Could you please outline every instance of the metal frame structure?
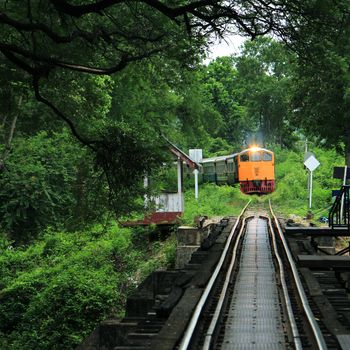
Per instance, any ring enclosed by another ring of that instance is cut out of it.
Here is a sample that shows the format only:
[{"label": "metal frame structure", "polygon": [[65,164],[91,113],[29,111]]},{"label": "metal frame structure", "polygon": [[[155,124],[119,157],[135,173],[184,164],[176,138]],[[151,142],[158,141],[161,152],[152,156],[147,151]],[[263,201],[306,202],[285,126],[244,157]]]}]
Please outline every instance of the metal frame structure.
[{"label": "metal frame structure", "polygon": [[340,190],[340,192],[337,197],[329,213],[329,226],[333,228],[338,227],[346,227],[350,232],[350,185],[343,185]]},{"label": "metal frame structure", "polygon": [[[273,229],[272,223],[272,219],[268,219],[269,226],[276,258],[279,266],[279,272],[287,311],[296,350],[301,350],[302,348],[300,337],[293,312],[285,278],[282,260],[277,250],[276,238],[274,232],[278,232],[284,251],[286,255],[302,308],[309,324],[316,343],[319,350],[326,350],[327,346],[322,333],[310,307],[291,253],[278,221],[272,209],[271,202],[269,203],[271,214],[276,230]],[[178,350],[187,350],[191,344],[192,338],[203,310],[223,265],[233,238],[245,211],[250,202],[244,208],[241,213],[230,233],[219,261],[197,305],[179,346]],[[236,260],[239,243],[244,231],[245,225],[247,218],[244,218],[241,228],[236,237],[232,253],[232,258],[227,272],[225,276],[224,285],[210,324],[205,336],[203,350],[209,350],[212,345],[215,332],[220,319],[225,301],[225,295],[229,285],[232,273]]]},{"label": "metal frame structure", "polygon": [[236,239],[229,268],[226,275],[224,285],[220,294],[220,297],[212,319],[206,334],[202,350],[209,350],[212,343],[212,339],[222,312],[222,310],[226,296],[227,291],[230,282],[233,269],[236,262],[236,258],[238,249],[238,245],[239,243],[245,228],[246,222],[248,218],[244,218],[242,224],[240,231]]}]

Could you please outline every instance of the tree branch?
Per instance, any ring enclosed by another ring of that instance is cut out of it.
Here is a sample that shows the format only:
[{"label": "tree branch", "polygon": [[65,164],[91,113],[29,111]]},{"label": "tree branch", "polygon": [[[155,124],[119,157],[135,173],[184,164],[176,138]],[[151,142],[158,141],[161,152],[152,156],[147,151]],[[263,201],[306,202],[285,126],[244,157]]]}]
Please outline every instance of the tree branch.
[{"label": "tree branch", "polygon": [[99,143],[96,141],[90,141],[84,138],[80,135],[76,129],[76,128],[72,121],[67,117],[55,106],[49,101],[40,94],[39,82],[40,76],[34,75],[33,80],[33,86],[35,94],[36,99],[40,102],[44,103],[46,105],[60,118],[65,122],[67,123],[73,135],[85,146],[86,146],[97,153],[97,148],[93,145]]},{"label": "tree branch", "polygon": [[[139,55],[131,56],[123,54],[119,61],[115,66],[104,68],[99,68],[72,63],[59,60],[52,57],[39,56],[30,51],[22,49],[17,46],[3,43],[0,42],[0,51],[10,60],[15,64],[19,65],[29,73],[33,75],[43,75],[43,73],[47,74],[50,69],[55,66],[75,71],[97,75],[110,75],[125,68],[130,63],[149,57],[154,54],[158,53],[167,48],[166,47],[158,48]],[[20,55],[30,60],[34,63],[43,63],[47,65],[34,68],[32,67],[24,61],[19,59],[15,54]]]}]

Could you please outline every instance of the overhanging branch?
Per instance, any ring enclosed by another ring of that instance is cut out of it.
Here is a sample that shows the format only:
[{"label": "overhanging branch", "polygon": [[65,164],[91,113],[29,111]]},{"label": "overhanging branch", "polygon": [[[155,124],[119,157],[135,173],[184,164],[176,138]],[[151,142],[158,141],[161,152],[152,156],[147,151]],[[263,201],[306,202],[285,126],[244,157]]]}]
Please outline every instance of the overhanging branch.
[{"label": "overhanging branch", "polygon": [[94,146],[99,142],[95,141],[90,141],[81,136],[78,132],[73,122],[67,117],[52,103],[41,95],[40,90],[39,83],[40,77],[36,75],[34,75],[33,80],[33,86],[35,94],[36,99],[40,102],[44,103],[46,105],[61,119],[68,125],[73,135],[85,146],[86,146],[97,153],[97,148]]}]

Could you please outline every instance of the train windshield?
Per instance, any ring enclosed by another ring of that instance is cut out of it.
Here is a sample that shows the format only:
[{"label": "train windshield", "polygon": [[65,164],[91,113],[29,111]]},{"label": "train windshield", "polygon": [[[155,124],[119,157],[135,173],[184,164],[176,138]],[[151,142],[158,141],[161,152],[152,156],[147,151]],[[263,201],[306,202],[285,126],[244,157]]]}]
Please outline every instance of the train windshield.
[{"label": "train windshield", "polygon": [[255,162],[257,161],[261,161],[261,152],[252,152],[251,155],[251,161]]},{"label": "train windshield", "polygon": [[240,157],[240,161],[243,162],[247,162],[249,161],[249,157],[248,153],[243,153],[245,154],[241,154]]},{"label": "train windshield", "polygon": [[265,152],[263,154],[263,160],[266,161],[272,161],[272,154]]}]

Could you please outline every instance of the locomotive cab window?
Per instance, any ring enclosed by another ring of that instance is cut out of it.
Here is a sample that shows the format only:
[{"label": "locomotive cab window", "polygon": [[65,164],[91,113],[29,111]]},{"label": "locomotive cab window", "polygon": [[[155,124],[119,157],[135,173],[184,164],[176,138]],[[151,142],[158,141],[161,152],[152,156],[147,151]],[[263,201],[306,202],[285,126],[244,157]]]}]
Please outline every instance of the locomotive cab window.
[{"label": "locomotive cab window", "polygon": [[240,155],[240,161],[243,162],[248,162],[249,160],[249,156],[246,152],[245,154]]},{"label": "locomotive cab window", "polygon": [[263,154],[263,161],[272,161],[272,154],[265,152]]},{"label": "locomotive cab window", "polygon": [[261,153],[259,152],[252,152],[251,157],[251,161],[255,162],[260,161],[261,161]]}]

